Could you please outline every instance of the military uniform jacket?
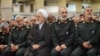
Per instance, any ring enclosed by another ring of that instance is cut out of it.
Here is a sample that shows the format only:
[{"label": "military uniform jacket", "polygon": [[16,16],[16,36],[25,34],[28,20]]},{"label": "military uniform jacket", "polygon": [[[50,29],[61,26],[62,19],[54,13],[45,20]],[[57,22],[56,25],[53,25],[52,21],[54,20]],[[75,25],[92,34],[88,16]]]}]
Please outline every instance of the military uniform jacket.
[{"label": "military uniform jacket", "polygon": [[28,37],[27,37],[29,32],[29,28],[28,30],[25,26],[20,27],[22,28],[15,27],[11,32],[11,34],[9,38],[10,38],[9,41],[9,45],[12,44],[18,45],[20,47],[26,47],[27,45]]},{"label": "military uniform jacket", "polygon": [[66,21],[61,23],[60,21],[59,23],[59,21],[52,24],[52,39],[54,46],[61,45],[62,44],[66,44],[67,48],[68,46],[72,46],[74,42],[74,31],[75,31],[74,27],[74,23],[71,21],[66,20]]},{"label": "military uniform jacket", "polygon": [[100,30],[98,28],[98,22],[96,21],[92,21],[94,22],[82,22],[78,23],[78,25],[77,29],[78,27],[77,31],[78,31],[77,35],[77,39],[76,40],[79,45],[82,45],[82,43],[88,41],[93,45],[97,44],[98,42],[99,37],[98,36],[100,32],[99,33]]},{"label": "military uniform jacket", "polygon": [[0,36],[0,44],[3,45],[8,45],[8,42],[10,33],[6,33],[6,34],[2,32]]}]

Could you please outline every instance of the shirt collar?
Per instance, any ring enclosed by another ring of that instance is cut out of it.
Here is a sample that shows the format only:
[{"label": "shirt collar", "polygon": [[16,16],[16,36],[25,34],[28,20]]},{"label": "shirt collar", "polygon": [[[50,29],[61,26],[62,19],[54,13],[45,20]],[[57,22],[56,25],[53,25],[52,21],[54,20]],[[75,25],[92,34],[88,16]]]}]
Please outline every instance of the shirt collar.
[{"label": "shirt collar", "polygon": [[41,29],[44,23],[40,23],[42,24],[39,24],[39,29]]}]

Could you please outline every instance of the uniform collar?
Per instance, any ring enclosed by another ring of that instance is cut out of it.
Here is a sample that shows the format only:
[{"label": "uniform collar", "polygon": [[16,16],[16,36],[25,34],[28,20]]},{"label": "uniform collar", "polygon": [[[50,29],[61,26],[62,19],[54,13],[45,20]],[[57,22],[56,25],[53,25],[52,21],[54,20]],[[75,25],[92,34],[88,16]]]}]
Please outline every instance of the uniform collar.
[{"label": "uniform collar", "polygon": [[58,19],[58,24],[65,23],[66,24],[68,20],[66,20],[62,22],[59,20]]},{"label": "uniform collar", "polygon": [[86,22],[84,19],[83,23],[93,23],[95,21],[93,20],[89,21],[91,22]]},{"label": "uniform collar", "polygon": [[20,27],[17,26],[17,30],[23,30],[24,29],[24,25]]}]

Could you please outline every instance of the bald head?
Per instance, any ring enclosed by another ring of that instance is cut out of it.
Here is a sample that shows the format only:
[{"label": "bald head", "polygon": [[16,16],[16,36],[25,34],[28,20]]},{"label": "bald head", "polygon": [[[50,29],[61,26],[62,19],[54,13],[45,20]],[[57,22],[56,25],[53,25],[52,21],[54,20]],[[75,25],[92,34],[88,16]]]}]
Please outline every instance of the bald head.
[{"label": "bald head", "polygon": [[34,25],[35,24],[37,19],[36,16],[32,16],[30,20],[31,20],[31,25]]},{"label": "bald head", "polygon": [[55,21],[55,17],[50,13],[48,15],[48,19],[47,19],[49,23],[51,23]]},{"label": "bald head", "polygon": [[59,9],[59,13],[60,17],[65,18],[67,17],[67,12],[68,14],[67,8],[63,7]]},{"label": "bald head", "polygon": [[59,9],[59,12],[63,10],[66,10],[67,12],[67,8],[65,7],[63,7]]}]

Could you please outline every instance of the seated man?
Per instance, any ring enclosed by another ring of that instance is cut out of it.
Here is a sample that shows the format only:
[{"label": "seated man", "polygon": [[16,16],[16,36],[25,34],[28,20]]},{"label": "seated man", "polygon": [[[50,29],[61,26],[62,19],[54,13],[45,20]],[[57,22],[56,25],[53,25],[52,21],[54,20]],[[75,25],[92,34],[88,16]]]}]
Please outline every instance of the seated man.
[{"label": "seated man", "polygon": [[[50,56],[50,53],[51,53],[51,27],[50,24],[47,23],[47,18],[48,18],[48,15],[47,12],[44,9],[40,9],[37,11],[36,17],[37,17],[37,20],[36,20],[36,25],[33,26],[33,27],[30,29],[30,32],[28,37],[29,37],[29,41],[28,42],[29,42],[29,50],[28,49],[26,53],[29,53],[28,55],[27,54],[25,54],[25,56]],[[29,52],[29,51],[31,51]],[[31,52],[31,53],[30,53]]]},{"label": "seated man", "polygon": [[60,56],[58,55],[63,56],[70,56],[71,51],[72,53],[74,42],[74,30],[75,32],[74,27],[74,22],[68,20],[67,17],[67,9],[65,8],[61,8],[59,11],[60,16],[59,17],[58,21],[52,24],[52,39],[54,47],[51,53],[51,56]]},{"label": "seated man", "polygon": [[11,34],[9,38],[9,46],[3,54],[5,56],[12,56],[12,54],[15,56],[24,56],[24,52],[25,52],[27,46],[27,42],[28,38],[27,39],[29,29],[28,29],[24,26],[23,17],[21,16],[16,16],[16,19],[15,19],[17,23],[17,26],[14,28],[13,29],[11,32]]},{"label": "seated man", "polygon": [[4,22],[2,26],[2,31],[3,31],[0,35],[0,55],[3,56],[3,52],[5,52],[8,46],[8,42],[10,33],[10,28],[8,23],[6,22]]},{"label": "seated man", "polygon": [[98,21],[96,21],[92,19],[93,13],[91,7],[86,7],[84,11],[84,17],[85,15],[84,20],[84,21],[78,23],[77,30],[78,31],[77,34],[77,39],[76,40],[78,44],[78,47],[72,52],[71,56],[97,56],[98,50],[98,43],[99,39],[98,35],[100,32],[97,31],[100,31],[100,29],[98,29]]}]

